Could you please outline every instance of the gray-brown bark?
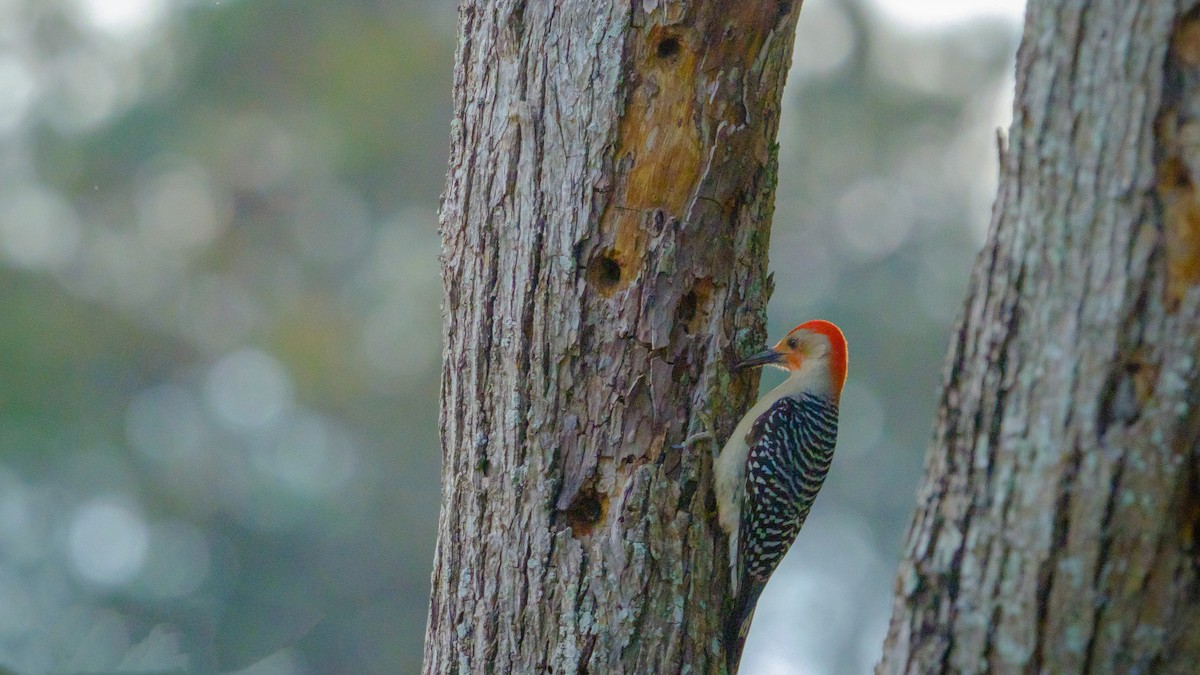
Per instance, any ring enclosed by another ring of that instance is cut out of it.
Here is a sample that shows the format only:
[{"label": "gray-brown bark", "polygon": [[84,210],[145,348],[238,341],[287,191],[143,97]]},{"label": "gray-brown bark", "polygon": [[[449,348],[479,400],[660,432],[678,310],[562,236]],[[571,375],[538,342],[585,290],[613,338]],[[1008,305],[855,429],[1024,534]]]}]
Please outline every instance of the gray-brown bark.
[{"label": "gray-brown bark", "polygon": [[1127,0],[1030,0],[1018,65],[1016,103],[989,240],[980,256],[948,361],[947,379],[918,506],[897,579],[895,607],[879,673],[1192,673],[1200,661],[1200,479],[1198,474],[1200,319],[1200,205],[1195,183],[1200,176],[1200,27],[1195,2]]},{"label": "gray-brown bark", "polygon": [[753,393],[755,377],[728,379],[729,360],[761,344],[768,288],[765,261],[776,164],[773,145],[799,4],[790,0],[687,1],[569,0],[555,2],[465,0],[461,3],[450,170],[442,213],[445,344],[442,386],[443,499],[425,655],[425,672],[716,672],[722,656],[717,638],[727,591],[724,542],[711,515],[709,448],[680,453],[670,447],[707,422],[723,438]]}]

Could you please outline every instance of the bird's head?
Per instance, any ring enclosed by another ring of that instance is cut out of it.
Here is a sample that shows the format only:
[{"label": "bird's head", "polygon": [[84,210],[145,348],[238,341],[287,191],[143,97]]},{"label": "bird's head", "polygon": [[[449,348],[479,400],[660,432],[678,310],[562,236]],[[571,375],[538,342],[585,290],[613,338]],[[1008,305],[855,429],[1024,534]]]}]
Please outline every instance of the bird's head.
[{"label": "bird's head", "polygon": [[797,326],[773,347],[744,359],[735,366],[735,370],[769,365],[781,368],[793,375],[802,374],[813,378],[825,380],[831,393],[835,399],[839,398],[846,378],[848,357],[846,340],[840,329],[832,322],[821,320],[811,320]]}]

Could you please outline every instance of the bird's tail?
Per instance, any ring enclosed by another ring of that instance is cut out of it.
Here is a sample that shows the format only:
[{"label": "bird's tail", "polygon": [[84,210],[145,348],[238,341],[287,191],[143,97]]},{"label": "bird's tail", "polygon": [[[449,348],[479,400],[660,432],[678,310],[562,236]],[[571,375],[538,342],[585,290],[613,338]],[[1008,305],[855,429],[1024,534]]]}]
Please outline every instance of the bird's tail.
[{"label": "bird's tail", "polygon": [[737,675],[743,650],[758,600],[765,585],[744,580],[743,586],[738,592],[733,605],[733,610],[729,615],[724,628],[724,643],[728,675]]}]

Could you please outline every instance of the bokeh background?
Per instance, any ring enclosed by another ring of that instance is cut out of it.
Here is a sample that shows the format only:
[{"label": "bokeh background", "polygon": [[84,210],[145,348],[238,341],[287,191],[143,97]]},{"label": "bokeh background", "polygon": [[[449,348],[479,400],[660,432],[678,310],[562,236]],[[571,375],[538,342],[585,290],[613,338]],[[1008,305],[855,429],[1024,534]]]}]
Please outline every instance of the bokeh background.
[{"label": "bokeh background", "polygon": [[[441,318],[436,209],[445,169],[456,12],[446,0],[0,0],[0,665],[18,673],[77,672],[416,673],[420,659],[439,498],[437,408]],[[842,324],[852,345],[835,468],[802,535],[760,604],[743,671],[746,675],[868,673],[878,657],[890,607],[892,577],[922,466],[948,335],[988,220],[996,173],[995,128],[1007,124],[1022,0],[805,0],[781,132],[781,171],[771,253],[777,291],[770,305],[771,334],[777,337],[801,319],[824,316]]]}]

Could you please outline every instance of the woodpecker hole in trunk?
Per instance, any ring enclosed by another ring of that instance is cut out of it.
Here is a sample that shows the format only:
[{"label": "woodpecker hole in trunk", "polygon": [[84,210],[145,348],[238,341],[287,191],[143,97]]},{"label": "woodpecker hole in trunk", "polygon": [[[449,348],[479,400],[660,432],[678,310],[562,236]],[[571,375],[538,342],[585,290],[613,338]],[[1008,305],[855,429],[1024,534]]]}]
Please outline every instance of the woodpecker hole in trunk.
[{"label": "woodpecker hole in trunk", "polygon": [[608,499],[607,495],[599,494],[593,485],[589,485],[580,489],[568,508],[562,512],[563,517],[575,537],[581,537],[591,534],[596,525],[603,521],[606,512]]},{"label": "woodpecker hole in trunk", "polygon": [[686,326],[695,318],[697,299],[694,291],[690,291],[681,298],[678,307],[678,320]]},{"label": "woodpecker hole in trunk", "polygon": [[686,333],[694,334],[703,328],[704,320],[710,309],[710,304],[713,286],[710,279],[705,278],[697,281],[690,291],[682,296],[676,309],[676,320]]},{"label": "woodpecker hole in trunk", "polygon": [[673,59],[679,55],[682,49],[681,43],[677,37],[670,35],[666,35],[658,43],[656,49],[658,59],[669,60]]},{"label": "woodpecker hole in trunk", "polygon": [[603,294],[608,295],[615,291],[622,279],[622,268],[610,250],[594,258],[589,266],[588,274],[590,282]]}]

